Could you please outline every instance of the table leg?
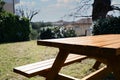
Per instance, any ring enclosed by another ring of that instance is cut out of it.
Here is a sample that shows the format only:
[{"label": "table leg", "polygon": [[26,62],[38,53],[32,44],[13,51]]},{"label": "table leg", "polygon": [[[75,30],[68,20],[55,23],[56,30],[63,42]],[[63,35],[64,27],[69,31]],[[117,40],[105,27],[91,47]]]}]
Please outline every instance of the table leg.
[{"label": "table leg", "polygon": [[98,70],[101,63],[102,62],[96,61],[92,68]]},{"label": "table leg", "polygon": [[114,66],[109,66],[108,68],[112,71],[114,76],[115,76],[116,80],[120,80],[120,69],[116,69],[118,68]]},{"label": "table leg", "polygon": [[108,67],[113,73],[116,79],[116,80],[120,80],[120,57],[116,57],[114,58],[109,60],[108,63]]},{"label": "table leg", "polygon": [[62,66],[64,63],[69,53],[68,51],[64,49],[60,49],[60,50],[55,60],[55,62],[54,62],[52,67],[47,75],[46,80],[56,80],[56,78],[59,72],[62,67]]},{"label": "table leg", "polygon": [[116,80],[120,80],[120,70],[116,70],[118,71],[113,71],[113,72],[115,76]]}]

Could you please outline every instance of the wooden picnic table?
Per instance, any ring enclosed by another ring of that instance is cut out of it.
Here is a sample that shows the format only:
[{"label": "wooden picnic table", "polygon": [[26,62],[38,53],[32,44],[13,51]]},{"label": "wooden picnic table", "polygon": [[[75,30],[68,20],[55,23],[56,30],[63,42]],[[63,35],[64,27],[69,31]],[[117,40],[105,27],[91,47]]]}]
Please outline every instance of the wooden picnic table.
[{"label": "wooden picnic table", "polygon": [[120,80],[120,34],[108,34],[106,35],[100,35],[92,36],[78,37],[68,38],[56,39],[42,40],[38,40],[37,43],[39,45],[54,47],[59,48],[59,52],[53,64],[51,69],[50,70],[47,74],[47,76],[46,80],[56,80],[56,76],[57,77],[60,70],[66,59],[70,52],[71,53],[78,54],[87,56],[88,57],[93,58],[102,63],[105,63],[107,66],[108,70],[110,70],[115,76],[117,80]]}]

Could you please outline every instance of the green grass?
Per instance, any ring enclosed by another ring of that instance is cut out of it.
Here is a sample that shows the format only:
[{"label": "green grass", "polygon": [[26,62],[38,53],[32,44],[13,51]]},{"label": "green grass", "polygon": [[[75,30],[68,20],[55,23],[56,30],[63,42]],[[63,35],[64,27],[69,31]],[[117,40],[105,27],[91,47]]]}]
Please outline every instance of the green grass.
[{"label": "green grass", "polygon": [[[40,61],[48,59],[55,57],[59,50],[56,48],[42,46],[38,46],[36,42],[37,41],[29,41],[27,42],[20,42],[14,43],[0,44],[0,80],[46,80],[42,77],[38,76],[31,78],[27,78],[21,75],[17,74],[13,72],[13,68],[19,66],[26,64]],[[81,78],[90,73],[89,69],[91,68],[95,61],[96,60],[88,59],[86,60],[85,60],[80,63],[75,63],[71,65],[65,67],[64,66],[60,72],[77,78]]]}]

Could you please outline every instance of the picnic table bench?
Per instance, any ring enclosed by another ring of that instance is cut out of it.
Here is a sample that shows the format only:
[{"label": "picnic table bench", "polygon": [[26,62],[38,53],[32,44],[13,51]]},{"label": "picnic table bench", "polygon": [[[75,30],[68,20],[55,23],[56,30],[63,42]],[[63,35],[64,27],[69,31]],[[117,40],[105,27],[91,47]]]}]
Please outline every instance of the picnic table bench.
[{"label": "picnic table bench", "polygon": [[[84,59],[89,58],[97,59],[96,60],[96,62],[93,67],[94,69],[98,69],[94,72],[80,80],[97,80],[101,78],[111,72],[115,75],[116,79],[116,80],[120,80],[120,68],[119,70],[120,64],[120,34],[111,34],[107,35],[100,35],[94,36],[78,37],[70,38],[58,39],[42,40],[38,40],[37,43],[39,45],[54,47],[55,47],[59,48],[59,52],[56,58],[45,61],[35,63],[22,66],[14,68],[14,72],[21,74],[27,77],[32,77],[38,75],[43,76],[47,79],[45,80],[79,80],[73,77],[67,76],[59,73],[59,72],[63,66],[65,66],[71,64],[75,62],[79,62]],[[98,68],[102,62],[103,63],[107,65],[101,68],[99,70]]]},{"label": "picnic table bench", "polygon": [[[55,58],[47,60],[34,63],[21,66],[14,68],[14,72],[21,74],[27,77],[32,77],[37,75],[44,76],[45,77],[48,72],[52,66],[52,65],[54,62]],[[70,54],[67,58],[64,64],[62,65],[65,66],[71,64],[75,62],[80,62],[82,60],[88,58],[85,56],[74,54]]]}]

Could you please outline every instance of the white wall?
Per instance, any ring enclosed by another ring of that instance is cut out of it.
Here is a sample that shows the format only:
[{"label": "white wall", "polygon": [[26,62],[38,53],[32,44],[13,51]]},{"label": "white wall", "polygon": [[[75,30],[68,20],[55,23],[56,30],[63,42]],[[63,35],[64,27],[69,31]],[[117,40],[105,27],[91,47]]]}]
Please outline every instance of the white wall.
[{"label": "white wall", "polygon": [[[13,0],[3,0],[5,1],[4,10],[8,11],[9,12],[14,13],[14,11]],[[20,0],[14,0],[16,5],[18,2],[19,4]]]},{"label": "white wall", "polygon": [[13,1],[15,2],[15,4],[20,2],[20,0],[7,0],[3,0],[7,3],[13,3]]},{"label": "white wall", "polygon": [[11,3],[6,3],[4,6],[4,10],[9,11],[7,12],[13,13],[13,4]]}]

